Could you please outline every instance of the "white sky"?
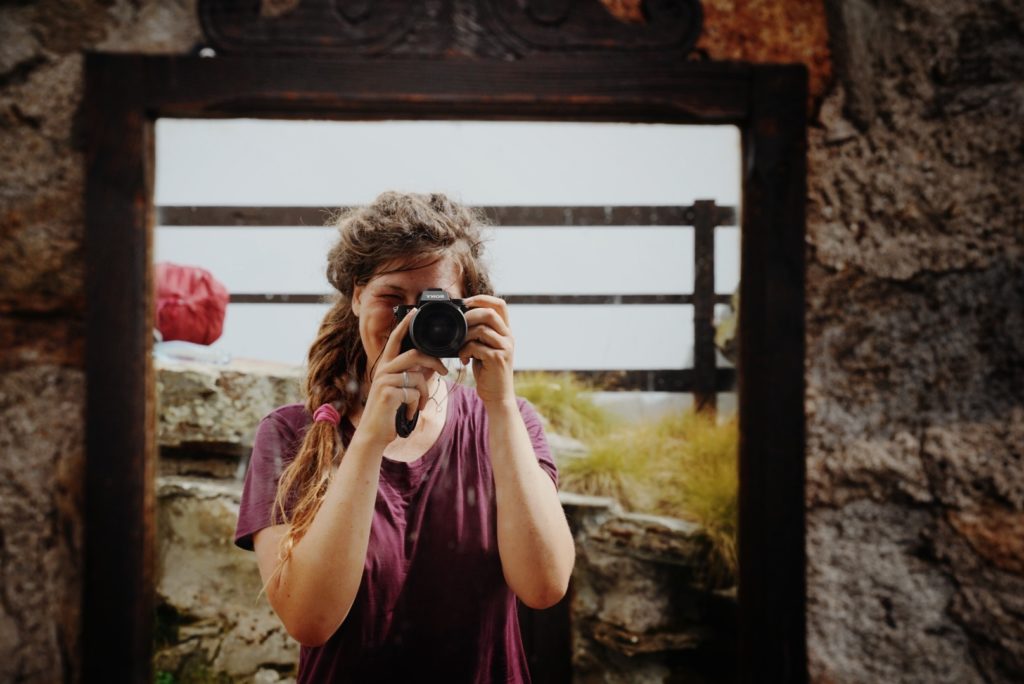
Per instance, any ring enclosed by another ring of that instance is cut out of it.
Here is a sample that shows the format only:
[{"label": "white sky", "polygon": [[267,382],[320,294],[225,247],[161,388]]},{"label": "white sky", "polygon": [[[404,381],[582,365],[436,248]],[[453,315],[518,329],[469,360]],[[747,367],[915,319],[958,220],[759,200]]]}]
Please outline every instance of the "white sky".
[{"label": "white sky", "polygon": [[368,203],[383,189],[444,192],[473,205],[633,205],[688,204],[697,199],[715,198],[720,204],[736,205],[739,201],[739,132],[732,126],[684,126],[664,124],[545,122],[418,121],[356,122],[162,119],[157,122],[157,202],[161,204],[286,206],[291,205],[327,206]]}]

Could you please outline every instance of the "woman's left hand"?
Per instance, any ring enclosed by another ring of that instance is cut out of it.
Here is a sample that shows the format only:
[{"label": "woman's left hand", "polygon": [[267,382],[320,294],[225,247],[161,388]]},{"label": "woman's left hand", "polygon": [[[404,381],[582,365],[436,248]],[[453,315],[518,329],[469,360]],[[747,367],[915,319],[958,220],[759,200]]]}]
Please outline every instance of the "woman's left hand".
[{"label": "woman's left hand", "polygon": [[514,341],[509,326],[508,306],[504,300],[488,295],[477,295],[462,300],[469,309],[465,314],[468,326],[466,342],[459,351],[459,356],[465,366],[472,357],[472,366],[478,394],[486,405],[515,400],[513,373]]}]

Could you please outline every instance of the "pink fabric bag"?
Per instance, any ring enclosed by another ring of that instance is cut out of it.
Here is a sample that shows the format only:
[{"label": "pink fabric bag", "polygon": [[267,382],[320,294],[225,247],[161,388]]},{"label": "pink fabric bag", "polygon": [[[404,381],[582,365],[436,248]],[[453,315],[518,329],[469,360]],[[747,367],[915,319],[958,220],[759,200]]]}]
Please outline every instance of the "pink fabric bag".
[{"label": "pink fabric bag", "polygon": [[162,261],[155,266],[156,294],[156,326],[165,341],[180,340],[209,345],[221,336],[229,297],[228,289],[207,270],[197,267],[180,265]]}]

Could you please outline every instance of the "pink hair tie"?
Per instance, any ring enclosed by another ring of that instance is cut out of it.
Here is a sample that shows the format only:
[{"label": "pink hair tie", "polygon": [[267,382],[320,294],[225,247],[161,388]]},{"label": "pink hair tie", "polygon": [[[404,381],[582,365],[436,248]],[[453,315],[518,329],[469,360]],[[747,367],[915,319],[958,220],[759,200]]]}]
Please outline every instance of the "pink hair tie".
[{"label": "pink hair tie", "polygon": [[336,409],[330,403],[324,403],[314,411],[313,422],[321,422],[319,421],[329,422],[337,426],[340,420],[340,415]]}]

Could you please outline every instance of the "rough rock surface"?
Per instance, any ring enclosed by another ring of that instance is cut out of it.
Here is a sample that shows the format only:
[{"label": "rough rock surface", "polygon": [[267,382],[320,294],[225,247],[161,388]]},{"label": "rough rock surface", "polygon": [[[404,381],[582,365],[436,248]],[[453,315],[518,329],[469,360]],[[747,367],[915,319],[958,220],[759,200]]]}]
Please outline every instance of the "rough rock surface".
[{"label": "rough rock surface", "polygon": [[807,363],[808,463],[808,644],[812,682],[1011,682],[1024,680],[1024,623],[1022,616],[1024,483],[1024,165],[1024,5],[1009,0],[978,3],[955,0],[850,1],[826,3],[838,81],[821,106],[809,140]]},{"label": "rough rock surface", "polygon": [[160,476],[157,485],[158,512],[157,523],[158,562],[156,587],[163,643],[156,653],[155,668],[179,676],[188,669],[201,667],[213,673],[221,673],[236,681],[251,681],[261,669],[282,672],[292,671],[297,662],[299,645],[287,635],[264,595],[260,595],[262,585],[254,555],[235,546],[232,540],[237,519],[241,485],[240,481]]},{"label": "rough rock surface", "polygon": [[713,590],[704,571],[711,544],[698,525],[665,517],[624,513],[612,499],[561,492],[561,499],[576,541],[576,560],[572,580],[571,613],[573,681],[632,682],[674,682],[684,675],[691,681],[730,681],[734,661],[728,655],[735,646],[735,595]]},{"label": "rough rock surface", "polygon": [[819,98],[825,91],[832,75],[825,7],[821,0],[742,0],[702,0],[704,22],[697,49],[710,59],[744,61],[758,63],[801,63],[807,66],[809,75],[809,90],[812,98]]},{"label": "rough rock surface", "polygon": [[80,523],[83,434],[82,404],[85,388],[81,370],[46,365],[0,374],[0,565],[0,682],[62,682],[66,669],[74,660],[79,641],[79,589],[82,536]]},{"label": "rough rock surface", "polygon": [[278,406],[301,401],[301,367],[237,358],[225,366],[190,362],[160,361],[156,363],[158,445],[162,448],[159,472],[167,474],[203,474],[218,477],[233,477],[249,453],[257,424],[262,417]]}]

